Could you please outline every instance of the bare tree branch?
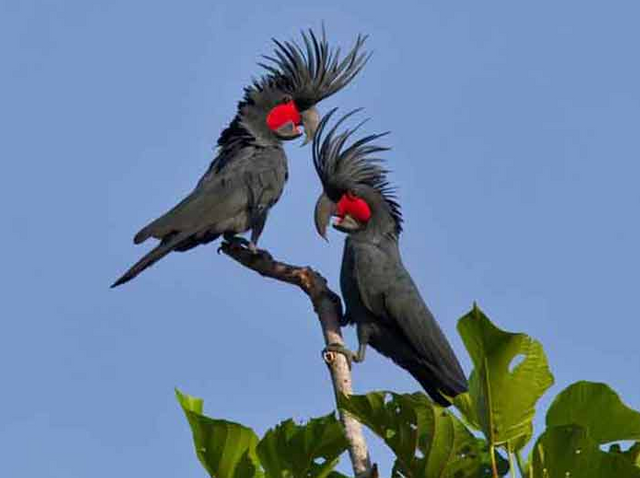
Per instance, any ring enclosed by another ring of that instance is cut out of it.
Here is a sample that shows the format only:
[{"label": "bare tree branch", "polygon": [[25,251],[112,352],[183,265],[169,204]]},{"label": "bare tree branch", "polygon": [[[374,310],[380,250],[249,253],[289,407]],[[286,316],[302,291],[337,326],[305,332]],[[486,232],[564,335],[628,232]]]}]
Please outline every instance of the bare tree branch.
[{"label": "bare tree branch", "polygon": [[[326,344],[344,344],[339,324],[342,313],[341,299],[328,287],[326,279],[312,268],[296,266],[277,261],[266,251],[260,250],[255,253],[244,247],[224,242],[220,247],[221,251],[242,265],[266,277],[298,286],[310,299],[320,322]],[[346,412],[339,410],[340,419],[344,427],[354,472],[357,478],[377,478],[377,466],[371,466],[367,445],[362,432],[362,425]],[[352,395],[352,382],[350,369],[346,359],[342,354],[325,353],[325,359],[331,375],[336,402],[339,394]]]}]

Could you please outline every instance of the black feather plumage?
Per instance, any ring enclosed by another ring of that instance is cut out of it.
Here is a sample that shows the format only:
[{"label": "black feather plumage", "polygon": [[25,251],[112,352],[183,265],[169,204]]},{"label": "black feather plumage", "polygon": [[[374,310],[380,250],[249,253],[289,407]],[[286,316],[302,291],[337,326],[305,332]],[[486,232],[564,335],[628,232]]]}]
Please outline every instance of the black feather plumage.
[{"label": "black feather plumage", "polygon": [[402,219],[394,188],[389,183],[383,161],[374,155],[389,148],[374,144],[383,134],[368,135],[356,140],[351,139],[361,125],[338,132],[343,123],[359,110],[353,111],[343,116],[329,129],[328,123],[337,110],[333,110],[321,121],[314,139],[313,162],[325,190],[316,204],[316,225],[320,234],[325,235],[328,215],[336,215],[343,194],[350,192],[368,204],[371,214],[365,222],[345,227],[337,223],[336,229],[348,234],[345,244],[340,276],[340,283],[345,309],[342,324],[356,324],[359,345],[357,353],[341,350],[358,361],[364,360],[366,350],[369,345],[412,375],[435,402],[443,406],[450,406],[452,398],[468,390],[467,380],[454,352],[402,261],[398,240]]},{"label": "black feather plumage", "polygon": [[[250,85],[244,88],[243,98],[238,102],[236,115],[227,128],[223,130],[216,143],[222,153],[210,166],[210,171],[217,171],[224,167],[232,154],[227,154],[235,149],[254,144],[258,133],[264,129],[263,117],[269,109],[282,100],[283,95],[291,96],[300,111],[304,111],[347,86],[364,67],[372,54],[363,50],[367,35],[358,35],[354,44],[342,60],[339,47],[331,48],[326,38],[326,33],[323,26],[320,40],[312,29],[300,33],[305,50],[294,40],[283,42],[273,38],[275,46],[273,56],[265,55],[261,56],[269,63],[258,63],[266,72],[262,76],[253,79]],[[261,114],[251,114],[258,110]]]},{"label": "black feather plumage", "polygon": [[352,116],[361,111],[361,109],[354,110],[344,115],[325,133],[326,127],[338,108],[334,108],[325,115],[317,130],[312,152],[314,165],[327,196],[335,201],[339,200],[343,193],[352,189],[357,185],[366,185],[377,191],[388,205],[392,217],[395,223],[395,231],[398,236],[402,230],[402,215],[400,206],[397,199],[397,190],[389,181],[387,177],[389,170],[382,166],[386,161],[371,155],[389,150],[390,148],[373,144],[376,140],[390,133],[386,132],[362,137],[345,148],[348,141],[367,120],[361,122],[353,128],[337,133],[340,126]]},{"label": "black feather plumage", "polygon": [[279,82],[281,87],[295,98],[298,105],[303,110],[332,95],[346,86],[362,70],[371,55],[362,49],[368,36],[359,35],[350,51],[340,60],[340,48],[331,48],[327,42],[325,29],[323,27],[320,39],[310,28],[307,32],[302,31],[301,35],[304,48],[295,41],[281,41],[272,39],[276,46],[273,56],[262,56],[268,63],[259,64],[269,72],[271,78]]},{"label": "black feather plumage", "polygon": [[[341,59],[340,50],[329,46],[323,29],[320,39],[312,30],[302,33],[303,50],[296,42],[282,42],[275,40],[275,56],[265,57],[269,64],[261,64],[267,71],[243,90],[243,97],[238,103],[236,115],[218,138],[216,155],[192,192],[170,210],[140,230],[133,241],[137,244],[154,237],[159,243],[115,282],[114,286],[125,283],[173,251],[182,252],[212,241],[223,235],[228,238],[251,230],[251,241],[256,244],[264,228],[269,211],[281,196],[288,177],[287,159],[282,144],[283,138],[270,129],[267,123],[267,116],[275,107],[293,100],[301,116],[305,131],[311,135],[317,123],[317,113],[310,109],[323,99],[342,89],[361,71],[369,57],[363,49],[366,37],[358,36],[352,49]],[[305,114],[314,121],[304,122]]]}]

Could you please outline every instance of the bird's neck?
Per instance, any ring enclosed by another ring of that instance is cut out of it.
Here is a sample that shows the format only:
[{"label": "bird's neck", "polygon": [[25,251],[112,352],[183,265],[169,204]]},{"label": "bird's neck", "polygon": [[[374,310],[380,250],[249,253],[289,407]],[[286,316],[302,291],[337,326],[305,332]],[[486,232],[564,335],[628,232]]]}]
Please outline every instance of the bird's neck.
[{"label": "bird's neck", "polygon": [[267,125],[262,126],[259,121],[255,116],[244,114],[240,110],[226,129],[221,134],[218,140],[218,146],[223,150],[228,150],[246,146],[269,147],[282,147],[282,142],[269,131]]},{"label": "bird's neck", "polygon": [[374,210],[374,213],[365,228],[359,231],[351,233],[349,237],[356,241],[373,243],[377,244],[388,243],[397,247],[399,236],[396,230],[395,223],[389,214],[385,214]]},{"label": "bird's neck", "polygon": [[380,233],[370,230],[364,230],[359,232],[350,234],[347,238],[345,243],[346,247],[350,247],[358,249],[364,247],[374,246],[378,248],[381,248],[391,254],[395,254],[399,253],[398,237],[396,235],[387,233]]},{"label": "bird's neck", "polygon": [[223,131],[218,142],[218,146],[224,147],[231,143],[240,142],[254,146],[272,147],[281,146],[282,142],[268,126],[266,119],[268,114],[278,103],[283,96],[276,79],[264,78],[244,89],[244,98],[239,102],[236,115],[228,128]]}]

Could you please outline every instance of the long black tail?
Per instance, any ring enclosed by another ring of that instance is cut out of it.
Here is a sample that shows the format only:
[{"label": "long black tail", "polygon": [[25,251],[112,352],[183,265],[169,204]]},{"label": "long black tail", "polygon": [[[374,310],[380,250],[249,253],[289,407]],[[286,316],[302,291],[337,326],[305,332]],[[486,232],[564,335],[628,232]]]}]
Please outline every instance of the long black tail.
[{"label": "long black tail", "polygon": [[466,380],[460,380],[441,372],[433,369],[424,363],[417,361],[410,364],[401,366],[407,370],[420,384],[433,401],[446,408],[452,404],[451,399],[458,395],[467,391],[468,387]]},{"label": "long black tail", "polygon": [[143,271],[154,264],[169,253],[179,247],[182,242],[188,239],[191,234],[189,233],[179,233],[166,238],[157,246],[148,253],[137,262],[121,277],[110,286],[114,288],[127,282],[133,279]]}]

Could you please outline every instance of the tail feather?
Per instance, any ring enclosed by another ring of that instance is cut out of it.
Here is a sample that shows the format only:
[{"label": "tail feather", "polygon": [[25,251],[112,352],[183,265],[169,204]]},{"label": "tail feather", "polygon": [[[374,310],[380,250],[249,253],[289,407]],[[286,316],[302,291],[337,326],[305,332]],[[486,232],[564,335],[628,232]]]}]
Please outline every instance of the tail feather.
[{"label": "tail feather", "polygon": [[459,379],[449,376],[441,371],[434,370],[426,364],[418,362],[407,365],[400,365],[404,368],[416,379],[431,398],[437,403],[442,406],[447,407],[452,404],[451,400],[456,396],[467,391],[468,386],[465,378]]},{"label": "tail feather", "polygon": [[427,394],[437,403],[446,407],[451,405],[451,399],[467,390],[468,386],[466,378],[451,349],[441,333],[435,335],[436,340],[432,340],[430,344],[432,348],[429,355],[425,356],[418,352],[407,339],[406,335],[397,328],[377,323],[369,323],[369,344],[380,353],[390,359],[413,376],[421,385]]},{"label": "tail feather", "polygon": [[130,268],[127,272],[111,285],[111,289],[123,284],[133,279],[143,271],[154,264],[159,260],[178,247],[182,241],[186,240],[192,234],[188,233],[179,233],[164,240],[157,246],[144,256]]},{"label": "tail feather", "polygon": [[149,230],[149,226],[147,226],[141,230],[134,236],[134,240],[133,241],[136,245],[141,243],[145,241],[150,237],[151,237],[151,234]]},{"label": "tail feather", "polygon": [[168,213],[153,221],[139,231],[134,237],[134,244],[139,244],[145,241],[151,237],[161,238],[167,236],[170,232],[169,225],[161,230],[158,226],[164,222],[166,222],[165,219],[169,213]]},{"label": "tail feather", "polygon": [[162,238],[167,237],[171,234],[171,230],[176,228],[178,225],[171,222],[174,211],[183,203],[181,203],[171,210],[145,226],[134,236],[133,242],[137,245],[145,241],[151,237]]}]

